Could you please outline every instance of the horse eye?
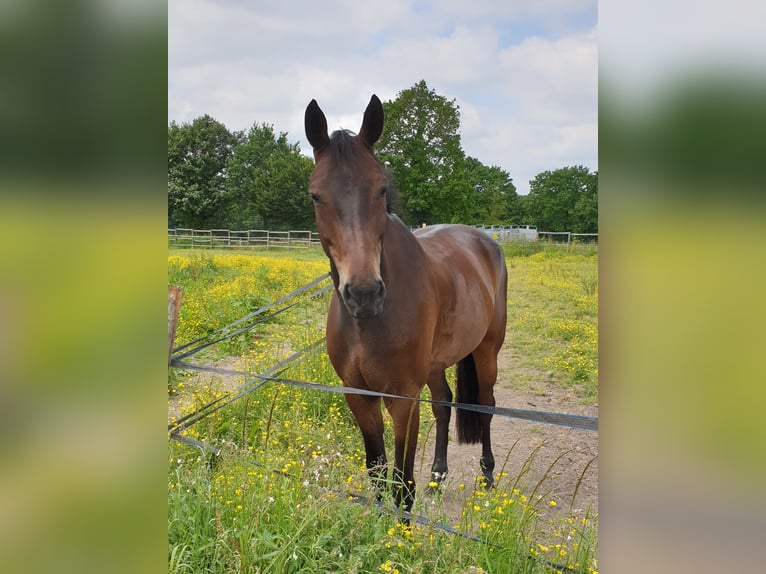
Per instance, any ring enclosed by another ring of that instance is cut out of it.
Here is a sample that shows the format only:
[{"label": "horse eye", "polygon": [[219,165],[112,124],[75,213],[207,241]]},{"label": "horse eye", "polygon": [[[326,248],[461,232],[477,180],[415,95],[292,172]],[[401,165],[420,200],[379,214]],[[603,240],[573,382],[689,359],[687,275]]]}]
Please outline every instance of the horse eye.
[{"label": "horse eye", "polygon": [[321,201],[321,199],[319,195],[315,193],[310,193],[310,196],[313,202],[316,203],[320,203]]},{"label": "horse eye", "polygon": [[386,196],[388,191],[388,187],[384,187],[380,189],[379,195],[382,197]]}]

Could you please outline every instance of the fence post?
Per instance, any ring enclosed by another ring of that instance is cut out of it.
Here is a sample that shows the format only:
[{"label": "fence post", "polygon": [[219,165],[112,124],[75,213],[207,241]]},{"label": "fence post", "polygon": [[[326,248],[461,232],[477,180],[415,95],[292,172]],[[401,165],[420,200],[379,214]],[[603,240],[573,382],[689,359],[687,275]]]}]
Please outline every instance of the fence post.
[{"label": "fence post", "polygon": [[168,366],[170,366],[172,352],[180,310],[183,288],[178,286],[168,285]]}]

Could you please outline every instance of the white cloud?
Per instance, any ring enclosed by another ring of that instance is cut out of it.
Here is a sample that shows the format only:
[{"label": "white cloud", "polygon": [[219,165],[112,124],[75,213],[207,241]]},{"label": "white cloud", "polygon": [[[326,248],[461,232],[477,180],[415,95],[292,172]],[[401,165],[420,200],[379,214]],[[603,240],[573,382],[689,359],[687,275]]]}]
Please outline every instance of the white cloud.
[{"label": "white cloud", "polygon": [[402,39],[383,48],[377,56],[385,70],[391,74],[401,74],[426,77],[433,83],[450,84],[469,84],[481,82],[490,73],[495,55],[497,43],[497,32],[489,27],[471,28],[457,27],[449,36],[416,36]]},{"label": "white cloud", "polygon": [[482,110],[463,105],[464,149],[485,163],[499,165],[510,172],[519,191],[526,194],[529,182],[539,172],[569,165],[581,164],[592,169],[597,169],[597,49],[595,29],[575,36],[551,40],[533,37],[498,53],[497,73],[502,78],[496,82],[495,89],[503,96],[500,106]]},{"label": "white cloud", "polygon": [[595,29],[577,36],[563,38],[552,41],[534,37],[524,40],[521,44],[502,51],[499,56],[502,68],[506,75],[506,93],[520,102],[526,115],[532,119],[547,119],[551,121],[564,121],[573,114],[580,118],[585,114],[595,115],[597,92],[597,43]]},{"label": "white cloud", "polygon": [[525,17],[545,17],[550,18],[595,7],[597,0],[518,0],[502,2],[495,0],[441,0],[440,7],[457,18],[474,17],[472,18],[487,17],[508,20],[515,20]]}]

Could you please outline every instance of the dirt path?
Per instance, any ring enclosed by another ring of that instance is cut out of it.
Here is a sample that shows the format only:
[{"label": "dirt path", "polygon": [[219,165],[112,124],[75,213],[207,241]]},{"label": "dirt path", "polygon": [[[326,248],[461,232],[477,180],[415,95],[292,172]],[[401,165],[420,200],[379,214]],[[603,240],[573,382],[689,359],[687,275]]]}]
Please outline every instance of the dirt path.
[{"label": "dirt path", "polygon": [[[595,432],[499,417],[494,417],[492,424],[493,451],[496,461],[496,473],[503,471],[509,475],[504,480],[515,481],[517,476],[523,473],[519,483],[522,492],[530,493],[534,491],[543,497],[537,507],[544,517],[567,516],[571,513],[583,518],[589,508],[592,515],[598,512],[598,440]],[[462,482],[468,489],[481,474],[479,463],[481,445],[461,445],[451,440],[448,452],[449,475],[444,485],[443,501],[447,514],[457,520],[462,509],[463,495],[458,487]],[[509,407],[591,416],[598,416],[596,406],[581,406],[571,392],[549,384],[544,395],[530,395],[517,392],[501,381],[497,384],[495,394],[497,405]],[[430,467],[433,456],[433,435],[428,443],[419,445],[416,467],[418,485],[426,485],[430,479]],[[450,437],[456,436],[453,414],[450,431]],[[557,501],[556,508],[547,503],[551,500]]]},{"label": "dirt path", "polygon": [[[522,473],[519,484],[522,492],[540,494],[542,498],[537,506],[545,522],[557,516],[568,517],[571,513],[582,518],[589,512],[591,516],[598,514],[598,433],[594,432],[495,416],[492,422],[492,442],[496,463],[495,474],[503,471],[510,475],[503,480],[514,481]],[[598,405],[584,406],[573,390],[547,382],[545,372],[533,373],[533,380],[541,381],[533,385],[512,385],[513,370],[511,352],[505,347],[499,357],[499,377],[494,391],[497,406],[598,417]],[[462,445],[451,439],[448,450],[449,473],[445,482],[443,498],[445,510],[450,517],[459,519],[464,496],[458,487],[462,482],[468,489],[481,474],[479,463],[481,444]],[[430,479],[430,468],[433,457],[433,433],[419,445],[416,461],[416,480],[419,485],[426,485]],[[454,410],[450,425],[450,437],[456,437]],[[557,501],[555,508],[548,504],[549,500]]]}]

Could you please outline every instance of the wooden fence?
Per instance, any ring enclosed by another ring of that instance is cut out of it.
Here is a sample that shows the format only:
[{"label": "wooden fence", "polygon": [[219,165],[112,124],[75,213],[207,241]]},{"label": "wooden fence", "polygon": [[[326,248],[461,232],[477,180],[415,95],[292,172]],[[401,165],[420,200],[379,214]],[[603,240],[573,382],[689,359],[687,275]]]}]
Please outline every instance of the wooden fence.
[{"label": "wooden fence", "polygon": [[542,231],[537,233],[541,240],[542,239],[557,243],[564,243],[568,244],[575,243],[598,243],[598,233],[583,233],[561,232],[546,232]]},{"label": "wooden fence", "polygon": [[243,249],[256,247],[271,248],[284,248],[288,249],[307,248],[319,245],[318,233],[307,230],[272,231],[268,230],[256,230],[236,231],[216,229],[210,230],[199,230],[178,228],[168,230],[168,241],[170,246],[185,248],[204,248]]},{"label": "wooden fence", "polygon": [[[318,233],[307,230],[273,231],[265,230],[256,230],[236,231],[216,229],[210,230],[178,229],[168,229],[168,238],[169,246],[183,248],[203,248],[244,249],[257,247],[268,248],[303,249],[320,245]],[[516,233],[510,233],[507,229],[475,226],[486,231],[500,243],[509,243],[515,241],[530,241],[545,240],[557,243],[598,243],[598,233],[553,232],[537,231],[532,236]]]}]

